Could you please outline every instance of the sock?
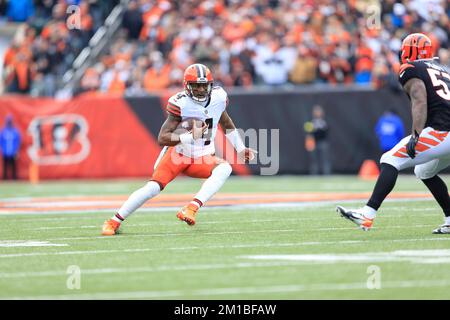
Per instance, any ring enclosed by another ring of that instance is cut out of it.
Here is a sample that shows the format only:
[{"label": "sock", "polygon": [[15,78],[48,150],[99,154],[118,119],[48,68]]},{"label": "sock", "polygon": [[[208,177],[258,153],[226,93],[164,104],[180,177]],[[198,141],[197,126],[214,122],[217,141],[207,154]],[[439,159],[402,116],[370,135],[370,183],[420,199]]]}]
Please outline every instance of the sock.
[{"label": "sock", "polygon": [[124,219],[118,212],[116,215],[112,217],[112,221],[113,220],[120,223],[124,221]]},{"label": "sock", "polygon": [[448,193],[448,189],[444,181],[437,175],[429,179],[422,179],[423,183],[425,184],[432,194],[442,209],[446,218],[446,224],[447,222],[447,218],[450,218],[450,198]]},{"label": "sock", "polygon": [[221,163],[213,169],[211,175],[203,184],[201,188],[194,198],[198,200],[203,204],[207,202],[222,186],[230,175],[232,171],[231,165],[228,163]]},{"label": "sock", "polygon": [[450,225],[450,216],[446,216],[444,219],[444,224],[446,225]]},{"label": "sock", "polygon": [[373,219],[377,216],[376,215],[377,210],[373,209],[373,208],[366,205],[367,206],[364,206],[362,210],[365,217],[370,218],[368,219]]},{"label": "sock", "polygon": [[380,168],[381,166],[380,174],[375,185],[373,192],[370,199],[367,203],[367,206],[373,208],[374,210],[378,210],[384,200],[394,187],[398,176],[398,170],[393,166],[389,164],[385,163],[381,163]]},{"label": "sock", "polygon": [[199,200],[195,198],[189,203],[197,207],[198,210],[202,205],[203,207],[203,203]]},{"label": "sock", "polygon": [[117,213],[112,219],[120,222],[124,220],[135,211],[140,207],[148,200],[154,197],[159,194],[161,190],[160,186],[157,182],[153,181],[149,181],[146,185],[132,193],[122,206],[117,212]]}]

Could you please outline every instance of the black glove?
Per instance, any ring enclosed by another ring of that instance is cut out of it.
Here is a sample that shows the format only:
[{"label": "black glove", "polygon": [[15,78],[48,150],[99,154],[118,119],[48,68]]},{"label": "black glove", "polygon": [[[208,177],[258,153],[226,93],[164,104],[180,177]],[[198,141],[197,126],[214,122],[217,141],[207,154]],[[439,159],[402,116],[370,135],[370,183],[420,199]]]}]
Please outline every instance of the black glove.
[{"label": "black glove", "polygon": [[414,134],[411,135],[411,137],[406,146],[406,150],[408,155],[413,159],[415,158],[415,149],[419,139],[419,135],[415,130]]}]

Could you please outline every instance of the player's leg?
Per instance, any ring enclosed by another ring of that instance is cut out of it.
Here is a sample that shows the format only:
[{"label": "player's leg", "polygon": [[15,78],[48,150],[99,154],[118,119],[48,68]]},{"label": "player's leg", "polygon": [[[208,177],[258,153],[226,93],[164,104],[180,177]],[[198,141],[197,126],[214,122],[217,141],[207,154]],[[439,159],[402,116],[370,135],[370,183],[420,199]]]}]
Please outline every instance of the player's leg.
[{"label": "player's leg", "polygon": [[12,156],[14,157],[11,157],[11,162],[12,178],[13,180],[17,180],[17,170],[16,157]]},{"label": "player's leg", "polygon": [[213,156],[206,156],[202,158],[200,163],[194,163],[187,168],[184,173],[190,177],[201,178],[206,178],[206,179],[198,193],[194,196],[193,200],[178,212],[177,217],[190,225],[195,225],[195,217],[198,209],[206,203],[223,185],[232,172],[232,168],[230,164],[224,160]]},{"label": "player's leg", "polygon": [[410,138],[410,136],[403,139],[393,148],[382,156],[380,160],[381,166],[380,174],[375,185],[373,192],[367,204],[363,208],[357,209],[352,209],[348,210],[340,206],[337,207],[337,211],[344,217],[355,223],[364,230],[368,230],[372,227],[377,211],[387,196],[392,190],[395,185],[398,176],[398,172],[404,169],[428,162],[439,157],[444,156],[449,153],[449,142],[436,137],[433,132],[436,132],[431,128],[426,128],[423,132],[416,147],[417,154],[415,158],[411,159],[406,153],[406,145]]},{"label": "player's leg", "polygon": [[447,186],[443,180],[437,175],[440,171],[444,169],[450,165],[450,158],[441,158],[430,161],[424,164],[419,165],[415,167],[415,173],[418,178],[421,179],[433,195],[436,200],[442,209],[444,214],[444,224],[433,231],[433,233],[440,234],[450,234],[450,199]]},{"label": "player's leg", "polygon": [[8,157],[4,156],[3,157],[3,180],[7,180],[8,163]]},{"label": "player's leg", "polygon": [[116,234],[118,229],[123,221],[139,208],[147,201],[159,194],[162,189],[189,165],[182,162],[181,156],[174,152],[174,148],[164,148],[155,164],[154,171],[151,180],[141,188],[133,192],[113,217],[104,223],[102,234],[105,235],[112,235]]}]

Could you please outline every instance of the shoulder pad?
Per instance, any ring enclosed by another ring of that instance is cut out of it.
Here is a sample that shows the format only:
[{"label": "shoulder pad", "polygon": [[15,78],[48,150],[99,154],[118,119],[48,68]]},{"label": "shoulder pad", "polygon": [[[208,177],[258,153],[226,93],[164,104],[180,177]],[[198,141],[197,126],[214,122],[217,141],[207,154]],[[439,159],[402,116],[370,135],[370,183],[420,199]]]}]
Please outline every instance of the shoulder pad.
[{"label": "shoulder pad", "polygon": [[402,64],[400,67],[399,72],[400,75],[404,72],[409,68],[415,68],[415,65],[414,65],[410,63],[404,63],[406,64]]}]

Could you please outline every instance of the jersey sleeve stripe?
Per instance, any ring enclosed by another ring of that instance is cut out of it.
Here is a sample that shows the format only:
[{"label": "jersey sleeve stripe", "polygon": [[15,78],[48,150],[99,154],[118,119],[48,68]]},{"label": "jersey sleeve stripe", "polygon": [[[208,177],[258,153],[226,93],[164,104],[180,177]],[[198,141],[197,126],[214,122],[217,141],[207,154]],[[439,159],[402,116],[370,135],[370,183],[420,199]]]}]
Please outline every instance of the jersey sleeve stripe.
[{"label": "jersey sleeve stripe", "polygon": [[167,112],[168,112],[177,116],[180,116],[181,114],[181,112],[179,111],[168,108],[167,107]]},{"label": "jersey sleeve stripe", "polygon": [[170,105],[173,109],[177,110],[180,110],[180,107],[170,102],[168,102],[168,108]]},{"label": "jersey sleeve stripe", "polygon": [[169,101],[166,107],[167,112],[168,112],[177,116],[179,116],[181,115],[181,111],[180,107],[177,106]]}]

